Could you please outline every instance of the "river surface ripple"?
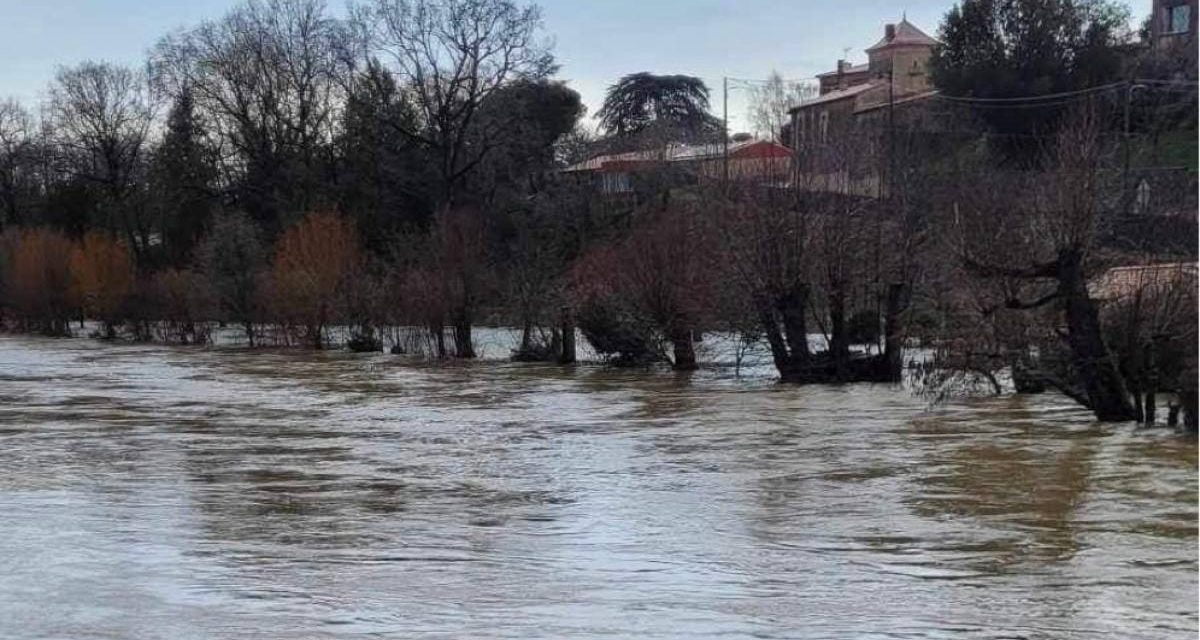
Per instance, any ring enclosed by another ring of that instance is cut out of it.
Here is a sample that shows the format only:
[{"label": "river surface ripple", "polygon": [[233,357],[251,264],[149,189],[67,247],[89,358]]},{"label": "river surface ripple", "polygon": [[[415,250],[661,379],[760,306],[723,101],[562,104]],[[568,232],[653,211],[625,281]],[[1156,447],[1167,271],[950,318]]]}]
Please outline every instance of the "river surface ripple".
[{"label": "river surface ripple", "polygon": [[1197,448],[1194,440],[1129,425],[1101,425],[1054,395],[969,400],[931,410],[905,390],[873,385],[792,387],[710,371],[691,376],[505,363],[437,364],[384,355],[179,348],[0,336],[0,638],[336,638],[369,636],[449,638],[1196,638],[1197,629]]}]

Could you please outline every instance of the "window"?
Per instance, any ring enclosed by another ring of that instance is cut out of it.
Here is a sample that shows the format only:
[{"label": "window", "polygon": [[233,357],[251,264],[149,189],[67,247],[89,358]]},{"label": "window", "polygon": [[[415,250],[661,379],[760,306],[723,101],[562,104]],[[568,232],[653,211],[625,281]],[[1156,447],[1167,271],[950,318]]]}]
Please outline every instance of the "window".
[{"label": "window", "polygon": [[1179,33],[1185,33],[1189,31],[1190,21],[1190,5],[1185,3],[1163,8],[1163,19],[1164,33],[1172,34]]},{"label": "window", "polygon": [[1143,179],[1137,186],[1135,194],[1135,210],[1140,213],[1148,213],[1151,201],[1151,188],[1148,182]]},{"label": "window", "polygon": [[828,133],[829,115],[828,111],[823,111],[820,115],[819,134],[820,142],[825,143],[827,140]]},{"label": "window", "polygon": [[601,174],[602,183],[601,188],[602,193],[609,194],[620,193],[624,193],[632,191],[632,185],[629,173],[605,173]]},{"label": "window", "polygon": [[805,140],[806,126],[805,128],[806,120],[806,114],[803,112],[798,113],[796,118],[797,124],[795,133],[797,146]]}]

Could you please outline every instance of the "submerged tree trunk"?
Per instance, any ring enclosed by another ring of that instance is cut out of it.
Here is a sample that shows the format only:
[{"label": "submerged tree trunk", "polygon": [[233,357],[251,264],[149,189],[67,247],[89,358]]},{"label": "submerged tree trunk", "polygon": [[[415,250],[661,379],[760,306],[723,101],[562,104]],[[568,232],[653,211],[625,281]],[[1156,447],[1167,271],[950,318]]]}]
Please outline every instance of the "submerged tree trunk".
[{"label": "submerged tree trunk", "polygon": [[563,306],[560,312],[560,329],[561,349],[559,357],[559,363],[564,364],[570,364],[576,362],[576,351],[575,328],[574,319],[569,307]]},{"label": "submerged tree trunk", "polygon": [[785,337],[790,357],[794,364],[801,365],[807,365],[810,356],[806,318],[806,311],[809,299],[810,287],[805,283],[796,283],[791,289],[778,303],[778,307],[783,323]]},{"label": "submerged tree trunk", "polygon": [[1085,389],[1092,410],[1098,420],[1109,422],[1134,420],[1136,416],[1123,379],[1103,339],[1097,308],[1087,290],[1079,253],[1075,250],[1059,257],[1058,278],[1064,299],[1068,331],[1067,339],[1072,355],[1072,363]]},{"label": "submerged tree trunk", "polygon": [[513,359],[519,361],[538,361],[546,359],[548,355],[545,350],[534,344],[534,324],[531,316],[526,315],[522,323],[520,343],[513,355]]},{"label": "submerged tree trunk", "polygon": [[774,363],[781,376],[781,382],[807,382],[810,354],[808,347],[805,311],[808,303],[809,285],[805,283],[796,283],[783,295],[773,300],[760,301],[759,319],[771,349]]},{"label": "submerged tree trunk", "polygon": [[532,322],[527,318],[523,323],[522,328],[521,340],[519,350],[520,354],[529,354],[532,350],[532,329],[533,331]]},{"label": "submerged tree trunk", "polygon": [[834,365],[834,374],[837,381],[842,382],[846,381],[850,378],[849,363],[850,358],[849,339],[847,333],[845,303],[845,296],[843,284],[839,282],[833,285],[829,298],[830,331],[831,329],[829,349]]},{"label": "submerged tree trunk", "polygon": [[680,371],[687,371],[696,370],[698,366],[694,349],[691,331],[684,329],[673,329],[671,339],[673,347],[673,358],[672,369]]},{"label": "submerged tree trunk", "polygon": [[472,359],[476,357],[476,353],[473,346],[472,335],[472,326],[470,322],[465,320],[459,320],[454,326],[456,357],[467,359]]},{"label": "submerged tree trunk", "polygon": [[907,290],[906,285],[899,283],[888,284],[884,314],[884,346],[882,379],[891,382],[901,382],[903,374],[903,329],[901,317],[906,305]]},{"label": "submerged tree trunk", "polygon": [[1197,413],[1198,409],[1198,394],[1195,388],[1181,390],[1179,394],[1181,408],[1184,418],[1185,429],[1191,433],[1197,433],[1198,429],[1198,417]]},{"label": "submerged tree trunk", "polygon": [[1030,364],[1027,355],[1022,354],[1013,358],[1011,366],[1012,378],[1016,393],[1023,394],[1035,394],[1044,393],[1046,389],[1045,381],[1035,372],[1035,367]]},{"label": "submerged tree trunk", "polygon": [[790,360],[786,342],[783,337],[773,312],[768,309],[760,311],[759,316],[760,322],[772,353],[774,365],[781,375],[786,378]]},{"label": "submerged tree trunk", "polygon": [[431,324],[429,331],[434,339],[436,352],[438,358],[447,358],[447,351],[445,339],[445,327],[440,322]]}]

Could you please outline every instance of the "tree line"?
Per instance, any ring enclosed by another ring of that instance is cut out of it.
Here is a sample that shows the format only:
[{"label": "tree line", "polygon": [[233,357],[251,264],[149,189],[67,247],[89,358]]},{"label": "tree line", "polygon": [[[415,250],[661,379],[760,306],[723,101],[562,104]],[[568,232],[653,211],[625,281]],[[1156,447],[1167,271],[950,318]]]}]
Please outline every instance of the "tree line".
[{"label": "tree line", "polygon": [[[64,336],[82,318],[99,322],[99,336],[204,344],[216,324],[238,327],[250,344],[334,345],[474,358],[473,326],[492,323],[520,329],[519,359],[571,360],[576,327],[600,355],[617,364],[666,362],[680,371],[698,367],[696,345],[716,331],[768,354],[783,380],[793,382],[897,381],[919,351],[923,383],[936,395],[979,383],[998,388],[1000,372],[1009,371],[1020,386],[1057,388],[1107,420],[1144,418],[1154,390],[1195,395],[1195,329],[1194,281],[1132,299],[1102,300],[1092,284],[1114,265],[1193,262],[1195,172],[1153,172],[1144,156],[1172,131],[1195,131],[1195,90],[1148,52],[1130,68],[1110,63],[1123,42],[1109,6],[1098,2],[1032,3],[967,0],[947,14],[932,69],[946,98],[864,120],[798,150],[793,168],[754,182],[698,179],[696,169],[663,162],[636,173],[628,193],[605,195],[587,175],[557,171],[599,153],[721,141],[727,134],[709,113],[708,90],[696,77],[635,73],[614,83],[598,116],[603,135],[588,134],[579,95],[558,79],[536,8],[504,0],[376,0],[352,5],[336,19],[316,0],[251,0],[221,18],[164,37],[139,70],[91,61],[60,70],[37,117],[15,101],[0,102],[0,322],[13,329]],[[778,81],[761,92],[760,121],[778,129],[789,90]],[[1046,103],[987,102],[1030,93],[1030,87],[1078,95]],[[1023,27],[1006,12],[1051,11]],[[1120,81],[1131,73],[1153,79],[1136,93]],[[1154,181],[1154,197],[1142,198],[1130,178]],[[980,49],[969,34],[985,33],[995,47]]]}]

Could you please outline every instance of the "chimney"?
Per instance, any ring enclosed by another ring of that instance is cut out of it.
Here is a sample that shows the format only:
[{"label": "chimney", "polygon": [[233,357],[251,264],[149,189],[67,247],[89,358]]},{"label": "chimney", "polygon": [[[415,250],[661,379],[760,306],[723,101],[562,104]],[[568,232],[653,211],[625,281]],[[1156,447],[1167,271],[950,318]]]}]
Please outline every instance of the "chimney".
[{"label": "chimney", "polygon": [[844,59],[840,59],[837,61],[836,74],[837,72],[836,81],[836,88],[839,89],[845,88],[844,79],[844,73],[848,70],[851,65]]},{"label": "chimney", "polygon": [[890,42],[895,39],[896,31],[895,24],[889,23],[885,25],[885,37],[886,41]]}]

